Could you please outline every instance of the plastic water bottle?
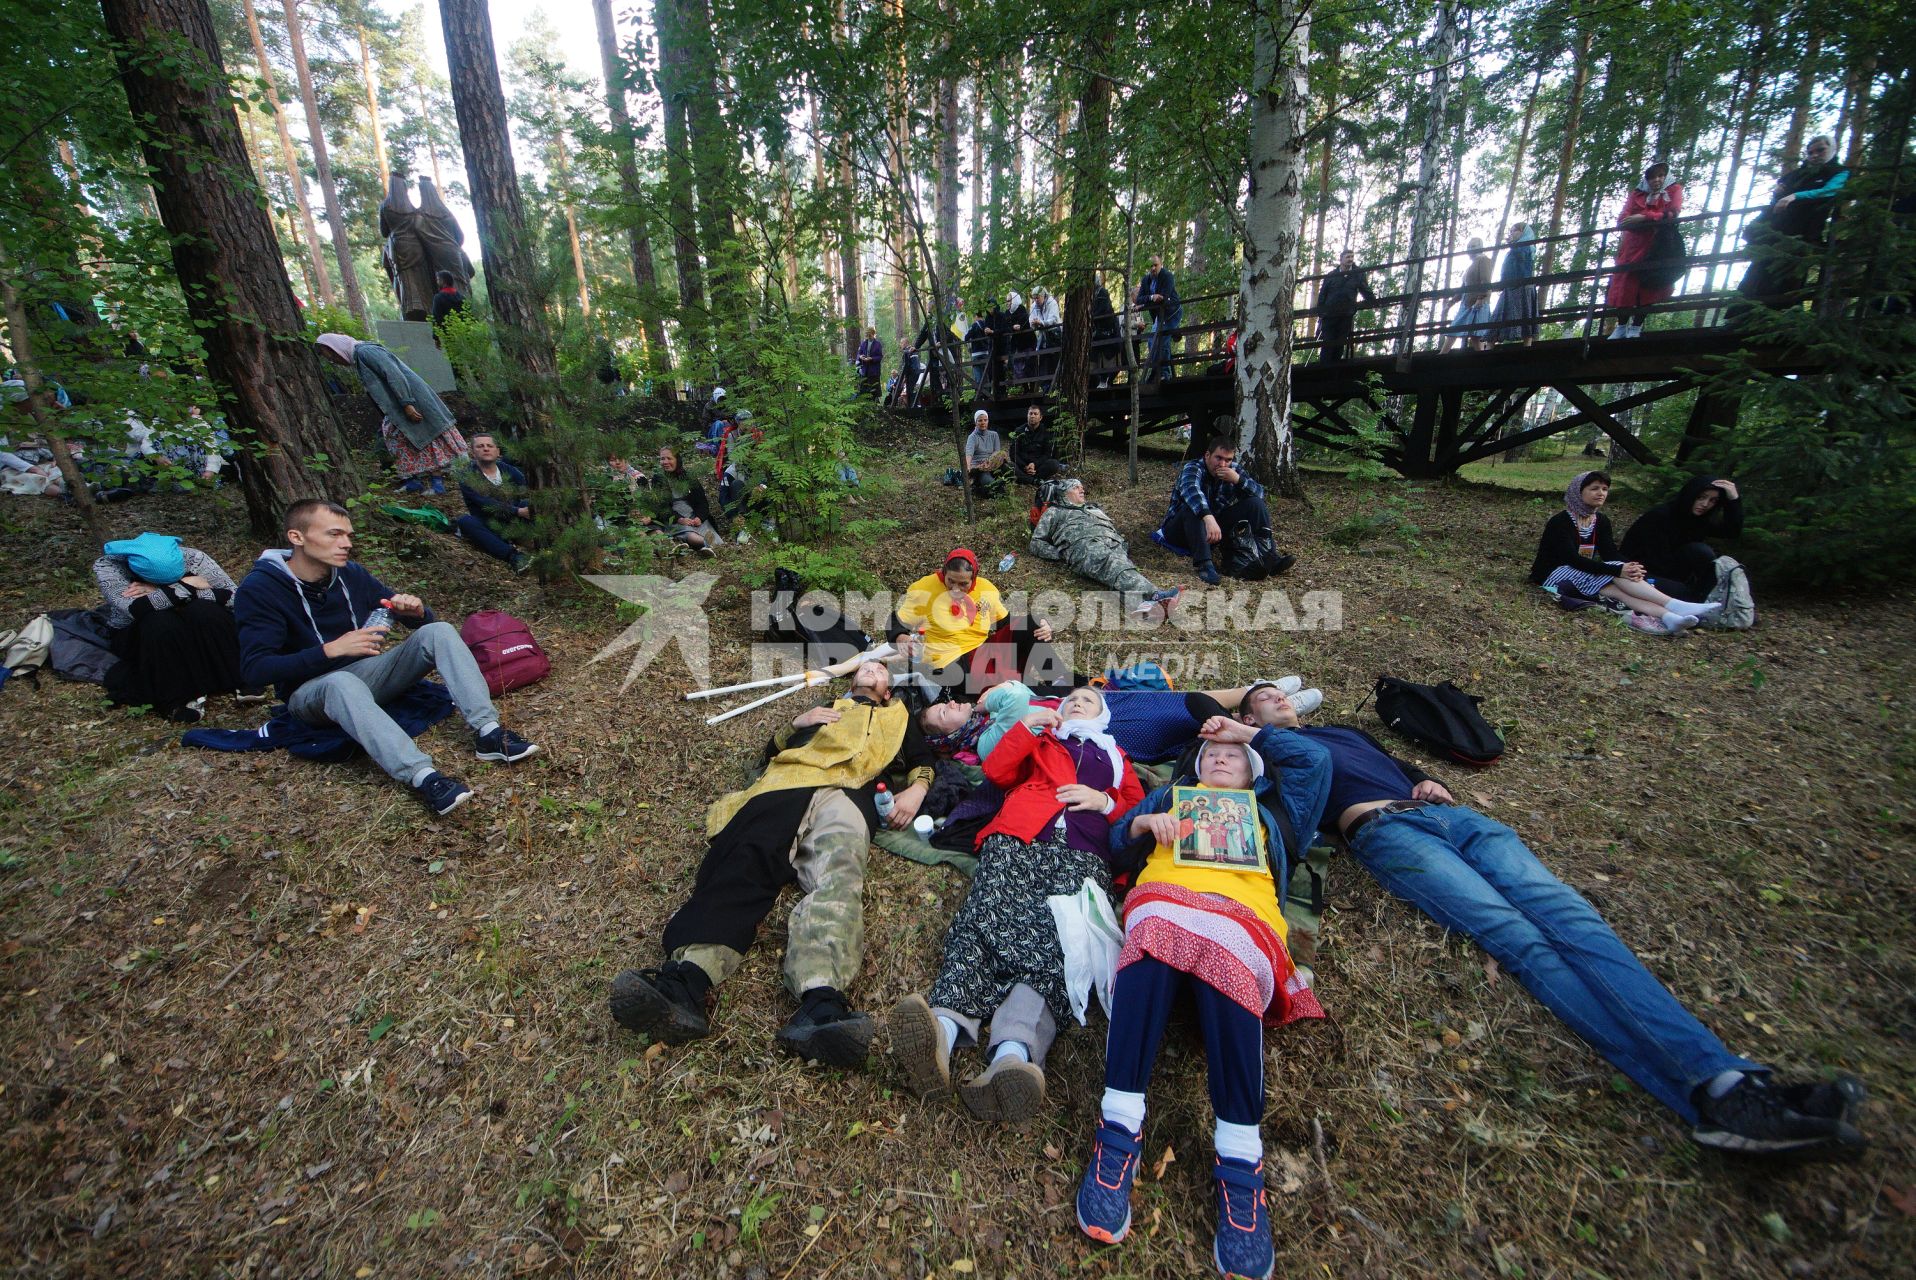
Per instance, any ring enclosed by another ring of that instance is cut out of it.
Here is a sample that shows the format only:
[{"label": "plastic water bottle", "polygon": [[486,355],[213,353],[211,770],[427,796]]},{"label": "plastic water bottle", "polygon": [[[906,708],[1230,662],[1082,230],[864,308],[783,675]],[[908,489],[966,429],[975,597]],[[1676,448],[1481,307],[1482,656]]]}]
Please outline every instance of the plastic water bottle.
[{"label": "plastic water bottle", "polygon": [[887,784],[880,782],[877,786],[874,797],[874,803],[878,817],[888,823],[896,801],[889,791]]},{"label": "plastic water bottle", "polygon": [[367,617],[363,625],[364,628],[384,628],[390,630],[392,626],[392,616],[390,610],[383,605],[374,609]]},{"label": "plastic water bottle", "polygon": [[1016,563],[1016,555],[1008,552],[998,563],[998,572],[1003,573],[1009,571]]}]

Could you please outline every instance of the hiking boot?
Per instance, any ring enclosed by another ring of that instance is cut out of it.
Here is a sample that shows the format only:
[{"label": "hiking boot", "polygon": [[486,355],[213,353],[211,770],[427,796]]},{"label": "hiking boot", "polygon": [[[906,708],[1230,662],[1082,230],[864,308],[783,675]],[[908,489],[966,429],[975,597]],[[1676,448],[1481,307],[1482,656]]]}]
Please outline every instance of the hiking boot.
[{"label": "hiking boot", "polygon": [[472,798],[474,792],[469,786],[458,779],[434,770],[413,787],[424,802],[439,816],[445,816]]},{"label": "hiking boot", "polygon": [[1024,1124],[1036,1116],[1045,1099],[1045,1078],[1042,1069],[1035,1064],[1011,1055],[994,1059],[985,1070],[961,1087],[959,1096],[976,1119],[1010,1125]]},{"label": "hiking boot", "polygon": [[1213,563],[1207,561],[1198,564],[1195,569],[1199,577],[1209,586],[1218,586],[1221,580],[1220,575]]},{"label": "hiking boot", "polygon": [[915,993],[906,996],[895,1005],[889,1020],[893,1056],[904,1071],[908,1086],[919,1099],[926,1100],[951,1090],[949,1054],[945,1041],[945,1032],[923,996]]},{"label": "hiking boot", "polygon": [[1269,571],[1270,576],[1276,576],[1284,574],[1296,563],[1297,558],[1294,554],[1280,553],[1271,564]]},{"label": "hiking boot", "polygon": [[1218,1223],[1214,1242],[1213,1261],[1222,1276],[1247,1280],[1267,1280],[1274,1271],[1274,1250],[1261,1163],[1252,1164],[1219,1155],[1212,1170],[1218,1194]]},{"label": "hiking boot", "polygon": [[1140,1158],[1139,1137],[1109,1121],[1100,1120],[1094,1134],[1093,1149],[1076,1198],[1076,1214],[1079,1227],[1091,1238],[1110,1244],[1122,1242],[1131,1227],[1131,1189]]},{"label": "hiking boot", "polygon": [[656,969],[624,969],[612,982],[609,1001],[611,1015],[620,1026],[645,1035],[655,1042],[678,1045],[710,1035],[710,1024],[705,1005],[713,984],[704,970],[688,962],[670,960]]},{"label": "hiking boot", "polygon": [[501,726],[497,726],[487,733],[476,737],[476,757],[483,761],[514,763],[536,754],[541,750],[538,746]]},{"label": "hiking boot", "polygon": [[[1862,1087],[1848,1078],[1836,1085],[1769,1086],[1760,1076],[1747,1076],[1720,1098],[1710,1098],[1706,1090],[1699,1090],[1697,1101],[1699,1120],[1691,1135],[1698,1144],[1743,1155],[1787,1155],[1805,1159],[1854,1159],[1868,1144],[1849,1120],[1858,1099],[1847,1086]],[[1817,1111],[1798,1110],[1799,1105],[1814,1107]]]},{"label": "hiking boot", "polygon": [[800,1010],[775,1035],[780,1047],[807,1061],[843,1068],[857,1068],[865,1063],[875,1028],[871,1016],[851,1010],[844,996],[833,988],[821,987],[808,990],[802,998]]}]

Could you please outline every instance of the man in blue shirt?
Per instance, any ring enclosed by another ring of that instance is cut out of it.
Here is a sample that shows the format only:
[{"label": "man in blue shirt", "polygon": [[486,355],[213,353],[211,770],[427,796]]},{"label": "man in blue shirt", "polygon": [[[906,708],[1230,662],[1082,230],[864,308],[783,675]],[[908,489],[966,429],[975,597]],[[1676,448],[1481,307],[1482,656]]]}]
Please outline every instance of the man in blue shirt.
[{"label": "man in blue shirt", "polygon": [[496,437],[488,432],[478,432],[468,437],[469,459],[456,470],[456,478],[468,512],[454,520],[455,530],[475,547],[511,565],[519,573],[530,566],[530,557],[516,546],[513,539],[528,530],[534,514],[528,497],[526,476],[515,465],[503,459]]},{"label": "man in blue shirt", "polygon": [[[1322,822],[1380,884],[1445,927],[1471,937],[1606,1060],[1689,1123],[1697,1143],[1740,1154],[1827,1158],[1853,1156],[1867,1144],[1852,1122],[1865,1094],[1860,1082],[1844,1075],[1829,1083],[1786,1084],[1770,1081],[1770,1069],[1732,1053],[1655,978],[1587,901],[1548,871],[1512,829],[1460,804],[1441,782],[1384,750],[1369,734],[1348,726],[1300,728],[1299,733],[1329,751],[1331,778]],[[1288,695],[1274,684],[1250,689],[1236,714],[1248,724],[1289,729],[1298,723]]]},{"label": "man in blue shirt", "polygon": [[[1210,441],[1203,456],[1183,464],[1175,483],[1167,514],[1152,539],[1172,553],[1191,557],[1199,577],[1212,586],[1221,580],[1213,556],[1230,552],[1232,540],[1270,533],[1271,521],[1262,486],[1236,468],[1237,445],[1232,437],[1219,435]],[[1279,555],[1272,571],[1281,574],[1295,563],[1294,555]]]}]

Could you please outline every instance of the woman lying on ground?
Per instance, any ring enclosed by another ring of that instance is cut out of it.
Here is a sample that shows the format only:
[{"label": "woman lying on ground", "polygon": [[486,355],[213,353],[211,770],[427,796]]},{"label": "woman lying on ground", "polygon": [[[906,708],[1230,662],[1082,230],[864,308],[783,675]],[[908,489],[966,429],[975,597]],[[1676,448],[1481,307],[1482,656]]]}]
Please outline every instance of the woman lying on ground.
[{"label": "woman lying on ground", "polygon": [[107,543],[93,567],[113,633],[113,651],[121,660],[108,676],[108,693],[118,705],[150,706],[156,714],[182,723],[201,720],[201,706],[208,695],[236,693],[241,687],[238,640],[231,605],[235,584],[214,559],[200,550],[182,546],[178,538],[148,532],[133,539]]},{"label": "woman lying on ground", "polygon": [[1633,611],[1632,623],[1641,629],[1674,633],[1697,625],[1700,619],[1722,608],[1720,604],[1695,604],[1671,598],[1650,584],[1644,564],[1624,560],[1617,551],[1608,518],[1601,513],[1612,483],[1605,472],[1593,471],[1577,474],[1565,489],[1565,509],[1546,521],[1529,579],[1544,588],[1589,598],[1602,597],[1620,602]]},{"label": "woman lying on ground", "polygon": [[1716,586],[1716,550],[1711,544],[1712,538],[1735,538],[1741,534],[1743,516],[1738,489],[1734,482],[1703,474],[1687,480],[1675,497],[1644,512],[1625,533],[1621,546],[1624,558],[1642,563],[1657,584],[1683,600],[1703,601]]},{"label": "woman lying on ground", "polygon": [[[1145,1091],[1173,1003],[1182,989],[1191,991],[1204,1041],[1216,1127],[1213,1175],[1219,1202],[1213,1261],[1225,1276],[1268,1277],[1273,1269],[1273,1244],[1265,1201],[1260,1124],[1264,1108],[1263,1028],[1323,1013],[1291,961],[1281,909],[1289,861],[1304,855],[1329,793],[1329,753],[1290,729],[1255,728],[1221,717],[1205,722],[1191,766],[1124,816],[1112,834],[1116,869],[1140,869],[1124,905],[1125,941],[1113,985],[1104,1092],[1090,1159],[1077,1196],[1078,1225],[1090,1237],[1111,1244],[1125,1239],[1131,1224],[1130,1186],[1141,1160]],[[1230,796],[1209,797],[1213,791],[1254,793],[1255,818]]]},{"label": "woman lying on ground", "polygon": [[912,1088],[924,1099],[951,1090],[950,1055],[957,1046],[977,1042],[982,1022],[990,1019],[989,1066],[959,1090],[966,1107],[979,1119],[1019,1123],[1034,1117],[1045,1096],[1043,1064],[1060,1022],[1073,1014],[1050,896],[1075,896],[1088,881],[1108,896],[1112,884],[1107,864],[1111,822],[1144,795],[1132,765],[1106,731],[1110,714],[1097,690],[1078,688],[1055,710],[1033,709],[984,760],[985,776],[1005,793],[1003,808],[978,837],[979,863],[970,890],[947,932],[940,972],[927,995],[910,994],[895,1007],[891,1023],[893,1046]]}]

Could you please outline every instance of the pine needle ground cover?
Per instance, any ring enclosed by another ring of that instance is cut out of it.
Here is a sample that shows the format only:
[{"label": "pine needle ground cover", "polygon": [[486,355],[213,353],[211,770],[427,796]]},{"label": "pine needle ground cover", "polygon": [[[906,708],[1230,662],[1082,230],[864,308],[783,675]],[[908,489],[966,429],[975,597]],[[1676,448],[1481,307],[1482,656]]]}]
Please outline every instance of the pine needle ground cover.
[{"label": "pine needle ground cover", "polygon": [[[804,1069],[772,1050],[790,1003],[779,982],[783,905],[719,1003],[714,1037],[681,1050],[645,1045],[606,1016],[606,985],[621,966],[657,963],[659,933],[698,865],[704,804],[741,780],[774,720],[757,712],[708,731],[678,698],[693,682],[670,655],[622,693],[623,662],[587,662],[622,626],[610,597],[548,595],[452,540],[391,529],[368,544],[371,566],[451,616],[501,606],[530,621],[554,661],[553,677],[501,704],[546,753],[511,772],[472,762],[456,718],[425,741],[481,790],[453,820],[436,821],[369,767],[187,751],[167,725],[107,708],[92,686],[17,683],[0,692],[0,1003],[1,1229],[18,1274],[40,1276],[1200,1276],[1211,1267],[1210,1121],[1199,1042],[1174,1030],[1153,1084],[1133,1238],[1112,1250],[1080,1238],[1070,1208],[1101,1083],[1101,1023],[1059,1041],[1044,1116],[1024,1132],[980,1128],[955,1103],[917,1104],[880,1049],[864,1074]],[[1232,636],[1220,649],[1224,681],[1299,671],[1328,693],[1324,716],[1349,716],[1378,673],[1456,681],[1485,696],[1510,745],[1501,764],[1470,776],[1416,755],[1468,803],[1512,824],[1732,1048],[1795,1073],[1848,1069],[1868,1080],[1871,1151],[1859,1165],[1770,1171],[1699,1151],[1665,1112],[1580,1044],[1479,951],[1385,896],[1353,863],[1337,862],[1316,973],[1329,1022],[1268,1036],[1267,1166],[1282,1274],[1350,1276],[1891,1276],[1916,1252],[1916,1115],[1911,1035],[1916,649],[1910,597],[1760,598],[1758,630],[1663,641],[1554,609],[1522,579],[1552,497],[1463,484],[1412,491],[1382,537],[1331,539],[1377,506],[1375,487],[1314,475],[1310,503],[1279,503],[1280,540],[1301,559],[1283,588],[1343,592],[1343,630]],[[900,520],[865,566],[895,591],[963,543],[988,566],[1017,551],[1007,588],[1077,587],[1027,550],[1023,507],[1001,501],[964,529],[943,445],[892,441],[895,488],[864,494],[857,515]],[[858,1006],[878,1013],[929,982],[962,878],[874,853]],[[0,509],[0,618],[92,603],[89,549],[54,504],[17,500]],[[110,511],[117,537],[150,527],[178,533],[239,574],[257,554],[225,494],[145,499]],[[1108,458],[1088,472],[1150,575],[1195,587],[1186,569],[1144,542],[1161,514],[1173,464],[1149,461],[1135,491]],[[732,559],[711,595],[716,678],[744,678],[750,612]],[[210,723],[251,726],[262,712],[226,702]]]}]

